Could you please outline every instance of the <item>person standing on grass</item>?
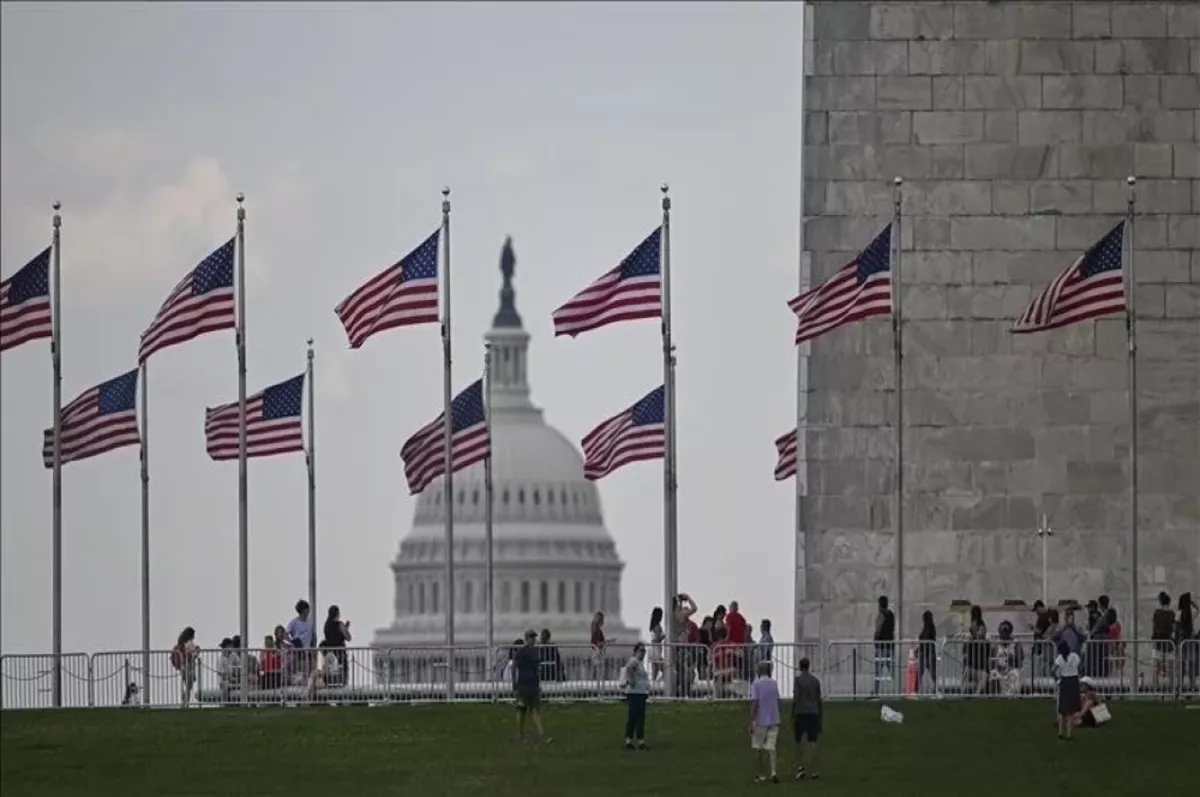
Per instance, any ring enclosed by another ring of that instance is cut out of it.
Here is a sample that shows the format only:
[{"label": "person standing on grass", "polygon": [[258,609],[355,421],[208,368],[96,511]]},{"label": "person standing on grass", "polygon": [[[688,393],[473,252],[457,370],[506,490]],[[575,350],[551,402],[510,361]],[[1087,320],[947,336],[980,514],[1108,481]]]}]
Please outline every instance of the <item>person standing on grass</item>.
[{"label": "person standing on grass", "polygon": [[1058,654],[1053,665],[1054,671],[1059,680],[1057,713],[1058,717],[1058,734],[1060,739],[1070,740],[1074,716],[1081,711],[1081,701],[1079,671],[1081,658],[1078,653],[1072,651],[1065,639],[1058,642]]},{"label": "person standing on grass", "polygon": [[624,744],[628,750],[646,750],[644,734],[645,730],[646,708],[650,690],[650,676],[644,664],[646,649],[644,643],[639,641],[633,648],[633,654],[623,670],[622,683],[625,688],[628,707]]},{"label": "person standing on grass", "polygon": [[530,629],[525,633],[524,644],[515,652],[513,660],[513,675],[518,715],[518,737],[522,742],[526,737],[526,719],[531,720],[538,737],[546,742],[551,741],[545,735],[540,715],[540,668],[541,658],[536,646],[538,636],[536,631]]},{"label": "person standing on grass", "polygon": [[778,685],[772,677],[772,662],[762,662],[757,667],[758,676],[750,688],[750,721],[749,726],[752,750],[756,753],[756,783],[778,783],[776,746],[780,716],[779,704],[780,700]]},{"label": "person standing on grass", "polygon": [[820,680],[810,672],[810,660],[806,657],[799,660],[799,674],[794,678],[792,715],[796,754],[795,780],[801,780],[808,777],[814,780],[819,779],[820,775],[816,768],[817,743],[821,732],[823,708]]}]

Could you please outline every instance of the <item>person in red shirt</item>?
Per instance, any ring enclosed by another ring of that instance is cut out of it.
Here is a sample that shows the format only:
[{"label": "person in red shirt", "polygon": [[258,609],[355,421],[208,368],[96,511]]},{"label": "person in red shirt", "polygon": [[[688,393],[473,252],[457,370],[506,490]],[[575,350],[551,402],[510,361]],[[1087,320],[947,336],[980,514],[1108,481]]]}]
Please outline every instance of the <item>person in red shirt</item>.
[{"label": "person in red shirt", "polygon": [[725,617],[725,625],[728,643],[734,647],[734,654],[737,660],[737,666],[741,677],[746,680],[752,680],[750,673],[751,668],[749,650],[745,647],[749,641],[749,625],[739,610],[739,605],[736,600],[730,602],[728,611]]},{"label": "person in red shirt", "polygon": [[282,657],[273,637],[269,635],[264,638],[264,648],[260,660],[260,681],[263,689],[276,689],[282,687]]}]

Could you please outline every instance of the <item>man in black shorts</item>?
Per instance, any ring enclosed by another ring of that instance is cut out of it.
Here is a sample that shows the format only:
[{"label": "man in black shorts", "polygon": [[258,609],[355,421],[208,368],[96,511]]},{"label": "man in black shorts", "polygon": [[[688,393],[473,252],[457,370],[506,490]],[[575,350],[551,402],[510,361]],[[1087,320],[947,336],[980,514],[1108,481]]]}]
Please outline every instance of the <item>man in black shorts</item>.
[{"label": "man in black shorts", "polygon": [[818,779],[820,775],[816,768],[816,745],[821,732],[822,718],[822,699],[820,682],[810,671],[810,660],[803,657],[799,662],[799,674],[794,678],[792,716],[794,736],[796,747],[796,767],[795,780],[807,778]]},{"label": "man in black shorts", "polygon": [[513,676],[518,716],[519,739],[524,740],[526,732],[526,720],[531,718],[538,737],[548,742],[549,738],[545,736],[540,716],[540,669],[541,657],[536,646],[537,632],[530,630],[525,633],[524,645],[515,652],[513,663]]}]

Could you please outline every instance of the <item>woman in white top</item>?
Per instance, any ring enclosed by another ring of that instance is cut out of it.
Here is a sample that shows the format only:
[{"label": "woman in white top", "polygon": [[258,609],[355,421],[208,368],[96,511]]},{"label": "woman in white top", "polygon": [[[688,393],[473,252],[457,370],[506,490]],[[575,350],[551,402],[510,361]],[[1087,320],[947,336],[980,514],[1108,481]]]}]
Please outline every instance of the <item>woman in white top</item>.
[{"label": "woman in white top", "polygon": [[661,677],[663,667],[665,634],[662,623],[663,617],[663,608],[655,606],[652,611],[649,628],[651,638],[649,652],[653,680],[657,680]]},{"label": "woman in white top", "polygon": [[1080,682],[1079,678],[1080,656],[1072,651],[1064,639],[1059,641],[1058,654],[1052,667],[1058,680],[1058,738],[1071,740],[1072,718],[1081,711]]}]

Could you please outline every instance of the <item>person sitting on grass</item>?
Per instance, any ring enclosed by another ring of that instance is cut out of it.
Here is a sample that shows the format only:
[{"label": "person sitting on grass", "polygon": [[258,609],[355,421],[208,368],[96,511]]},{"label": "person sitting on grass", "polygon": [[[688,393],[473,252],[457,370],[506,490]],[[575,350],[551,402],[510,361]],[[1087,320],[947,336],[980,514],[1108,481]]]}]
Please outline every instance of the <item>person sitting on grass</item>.
[{"label": "person sitting on grass", "polygon": [[551,739],[545,735],[540,715],[540,655],[536,646],[538,636],[536,631],[531,629],[526,632],[523,645],[515,652],[513,660],[513,677],[518,717],[518,739],[523,742],[526,737],[526,720],[531,719],[538,737],[548,743]]},{"label": "person sitting on grass", "polygon": [[757,677],[750,689],[750,721],[749,726],[752,750],[756,753],[756,783],[764,783],[768,781],[778,784],[776,746],[780,716],[779,704],[780,700],[778,685],[772,677],[772,662],[762,662],[757,667]]},{"label": "person sitting on grass", "polygon": [[1089,677],[1085,677],[1080,680],[1081,700],[1081,711],[1073,717],[1073,724],[1077,727],[1087,727],[1094,728],[1111,721],[1111,714],[1101,695],[1096,691],[1093,679]]}]

